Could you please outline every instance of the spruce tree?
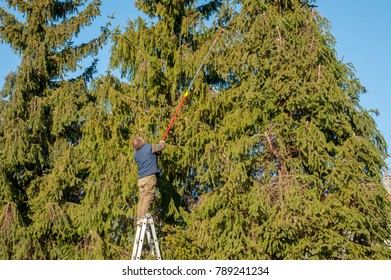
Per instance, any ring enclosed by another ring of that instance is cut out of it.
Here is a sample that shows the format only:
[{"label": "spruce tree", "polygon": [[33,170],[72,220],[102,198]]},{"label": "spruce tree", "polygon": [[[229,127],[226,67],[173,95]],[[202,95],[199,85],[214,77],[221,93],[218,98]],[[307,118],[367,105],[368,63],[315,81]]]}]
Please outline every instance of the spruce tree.
[{"label": "spruce tree", "polygon": [[108,75],[94,80],[90,91],[91,100],[84,108],[85,120],[81,129],[83,138],[74,150],[75,155],[73,165],[75,172],[83,175],[78,177],[78,188],[81,198],[78,204],[72,204],[69,214],[80,236],[79,242],[74,253],[74,259],[131,259],[131,254],[137,204],[137,168],[132,159],[133,152],[130,145],[131,132],[129,127],[133,127],[136,112],[143,111],[129,93],[134,90],[127,84],[121,82],[115,77]]},{"label": "spruce tree", "polygon": [[360,95],[366,92],[351,67],[337,59],[327,21],[321,17],[309,0],[209,1],[137,1],[136,5],[151,21],[141,18],[131,21],[124,32],[118,29],[113,36],[111,64],[129,82],[123,82],[110,74],[91,81],[90,89],[85,83],[91,79],[94,66],[87,68],[79,79],[65,80],[66,73],[74,70],[81,58],[95,53],[105,40],[107,33],[87,44],[74,47],[70,40],[99,13],[99,1],[93,1],[80,13],[77,8],[88,1],[52,1],[36,4],[31,1],[5,1],[25,15],[25,22],[20,22],[8,12],[1,8],[0,34],[2,42],[9,43],[23,59],[18,71],[9,75],[0,100],[0,168],[1,258],[98,259],[129,259],[133,240],[137,199],[137,169],[130,144],[132,136],[139,135],[151,143],[161,140],[167,125],[217,34],[220,25],[224,25],[224,31],[196,80],[167,138],[168,146],[159,159],[161,168],[158,199],[150,211],[157,219],[163,259],[390,259],[390,251],[385,241],[390,238],[390,205],[380,181],[387,147],[370,113],[360,105]]},{"label": "spruce tree", "polygon": [[[187,89],[195,73],[217,33],[215,29],[209,30],[204,23],[217,9],[220,5],[220,1],[211,1],[201,6],[196,6],[196,1],[180,1],[174,3],[136,1],[136,6],[148,16],[158,21],[154,23],[149,23],[144,19],[140,17],[130,23],[123,34],[118,31],[113,37],[114,41],[112,53],[111,66],[120,70],[123,77],[127,77],[130,82],[130,89],[128,94],[134,105],[132,126],[130,130],[133,135],[139,134],[151,141],[160,141],[174,112],[177,108],[178,103]],[[185,144],[188,140],[181,132],[187,109],[184,107],[184,113],[179,114],[176,122],[169,134],[167,141],[179,149],[168,149],[161,157],[161,165],[164,170],[161,183],[166,186],[161,188],[163,192],[174,186],[170,195],[161,199],[171,200],[173,195],[180,200],[187,194],[180,193],[177,197],[174,193],[184,191],[177,188],[181,185],[186,189],[184,182],[192,177],[188,169],[190,165],[188,156],[181,156],[182,150],[188,148]],[[206,95],[209,90],[207,84],[203,84],[201,80],[196,80],[191,95]],[[167,215],[169,201],[165,201],[163,215]],[[181,201],[174,201],[170,202],[179,205]],[[185,107],[193,103],[192,98]]]},{"label": "spruce tree", "polygon": [[[218,26],[208,27],[207,21],[217,16],[217,11],[222,5],[222,1],[204,1],[202,5],[193,0],[186,1],[135,1],[136,5],[152,22],[140,17],[130,22],[124,33],[117,31],[113,38],[114,42],[112,51],[111,66],[120,70],[122,77],[129,79],[129,89],[123,93],[133,109],[127,127],[132,136],[140,135],[150,142],[157,142],[161,140],[180,99],[188,88],[218,32]],[[200,115],[208,114],[200,108],[208,108],[212,100],[209,95],[211,90],[218,87],[222,80],[211,65],[215,58],[213,51],[205,64],[199,79],[196,79],[190,93],[188,100],[182,108],[167,138],[168,146],[159,158],[162,173],[159,179],[159,191],[158,198],[151,211],[160,224],[165,224],[163,231],[177,230],[175,226],[184,224],[181,212],[188,211],[200,193],[212,188],[212,183],[204,184],[199,181],[199,169],[205,168],[202,164],[198,166],[203,157],[199,149],[204,150],[210,129],[204,130],[205,124],[199,122]],[[138,168],[132,159],[133,152],[130,148],[129,158],[134,177]],[[223,24],[231,10],[226,10],[227,14],[216,18],[218,23]],[[164,245],[163,258],[170,258],[169,245]],[[137,194],[136,177],[131,193]],[[137,200],[130,205],[133,209]]]},{"label": "spruce tree", "polygon": [[220,187],[206,194],[190,215],[185,238],[193,241],[202,258],[226,259],[388,259],[391,252],[386,242],[390,236],[390,204],[385,198],[385,193],[381,183],[382,170],[385,165],[386,144],[369,112],[360,105],[359,100],[365,89],[355,76],[353,67],[343,63],[337,59],[327,21],[321,17],[308,1],[240,1],[241,9],[228,26],[232,34],[217,68],[220,74],[228,73],[229,89],[219,94],[221,105],[219,125],[214,145],[213,160],[225,168],[218,180]]},{"label": "spruce tree", "polygon": [[55,0],[39,1],[10,0],[5,2],[9,8],[0,8],[0,42],[9,45],[20,58],[21,62],[17,70],[9,74],[1,93],[0,132],[0,259],[58,259],[73,258],[73,252],[81,240],[79,231],[75,226],[71,216],[73,205],[78,205],[83,196],[83,191],[80,187],[84,174],[74,163],[76,155],[75,148],[81,140],[81,126],[85,118],[82,108],[88,101],[87,83],[91,80],[96,64],[96,59],[90,67],[83,68],[80,76],[68,79],[67,75],[79,69],[79,63],[86,57],[96,55],[100,47],[107,41],[108,29],[103,29],[100,36],[88,42],[77,45],[73,43],[74,38],[100,14],[101,1],[59,1]]},{"label": "spruce tree", "polygon": [[182,109],[168,137],[169,147],[160,160],[163,171],[160,189],[162,200],[161,209],[164,222],[163,257],[172,259],[387,259],[391,253],[385,241],[390,238],[390,204],[386,199],[381,180],[387,146],[370,113],[360,105],[360,97],[365,91],[351,65],[338,61],[327,20],[321,17],[313,5],[314,1],[287,0],[245,1],[212,1],[198,8],[194,0],[177,3],[136,1],[138,7],[155,21],[149,24],[141,18],[131,22],[125,32],[116,34],[111,66],[120,68],[124,76],[128,75],[135,104],[140,104],[135,115],[135,127],[129,127],[134,134],[144,132],[153,140],[160,140],[178,102],[192,78],[217,29],[206,21],[212,15],[218,23],[226,25],[225,32],[192,88],[190,98]]}]

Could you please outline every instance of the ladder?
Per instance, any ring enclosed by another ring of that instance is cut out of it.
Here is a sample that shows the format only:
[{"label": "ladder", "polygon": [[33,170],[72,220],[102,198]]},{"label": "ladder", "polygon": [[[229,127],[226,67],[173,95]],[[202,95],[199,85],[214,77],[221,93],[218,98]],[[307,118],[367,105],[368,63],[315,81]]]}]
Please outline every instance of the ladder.
[{"label": "ladder", "polygon": [[[143,244],[145,239],[145,235],[147,235],[148,246],[152,252],[152,256],[156,254],[157,260],[161,260],[161,256],[154,223],[153,218],[148,212],[145,217],[142,219],[142,223],[137,225],[136,235],[133,248],[132,255],[132,260],[140,260],[143,247]],[[151,231],[152,235],[154,246],[153,245],[151,239]]]}]

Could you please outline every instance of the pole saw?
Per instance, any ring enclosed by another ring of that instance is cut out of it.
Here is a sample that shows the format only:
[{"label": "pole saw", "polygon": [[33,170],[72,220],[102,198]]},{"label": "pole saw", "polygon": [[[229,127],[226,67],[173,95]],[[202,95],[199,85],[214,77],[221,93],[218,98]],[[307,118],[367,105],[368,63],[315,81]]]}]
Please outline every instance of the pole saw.
[{"label": "pole saw", "polygon": [[195,75],[184,94],[180,101],[176,110],[168,126],[162,139],[164,142],[166,138],[183,104],[186,98],[189,94],[191,88],[194,82],[202,68],[206,60],[217,41],[222,31],[222,27],[220,25],[219,30],[219,31],[211,46],[208,51],[203,60]]}]

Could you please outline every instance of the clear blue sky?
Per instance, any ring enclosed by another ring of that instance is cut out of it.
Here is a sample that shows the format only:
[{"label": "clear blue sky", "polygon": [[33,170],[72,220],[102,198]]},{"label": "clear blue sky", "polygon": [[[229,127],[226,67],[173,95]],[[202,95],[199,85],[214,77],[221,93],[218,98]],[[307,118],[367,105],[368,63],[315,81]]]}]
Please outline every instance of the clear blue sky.
[{"label": "clear blue sky", "polygon": [[[377,109],[381,116],[375,117],[378,127],[389,145],[391,145],[391,96],[389,92],[391,57],[391,18],[388,14],[391,10],[391,0],[379,0],[375,1],[365,0],[317,0],[318,9],[322,15],[330,21],[332,27],[331,32],[337,40],[336,48],[339,58],[345,63],[351,62],[355,66],[356,74],[369,93],[361,97],[361,103],[365,109]],[[103,15],[96,21],[95,26],[102,26],[107,19],[107,15],[115,14],[116,18],[113,22],[114,26],[119,25],[124,27],[129,19],[136,18],[137,12],[133,5],[134,0],[103,0],[102,11]],[[16,69],[19,61],[8,46],[0,45],[1,60],[0,65],[0,88],[3,84],[5,75],[10,71]],[[99,56],[100,62],[98,66],[99,74],[104,74],[107,69],[107,64],[109,57],[109,47],[104,47]],[[80,39],[90,38],[98,36],[92,28],[81,33]],[[387,159],[387,163],[391,168],[391,159]],[[5,5],[0,1],[1,6]]]}]

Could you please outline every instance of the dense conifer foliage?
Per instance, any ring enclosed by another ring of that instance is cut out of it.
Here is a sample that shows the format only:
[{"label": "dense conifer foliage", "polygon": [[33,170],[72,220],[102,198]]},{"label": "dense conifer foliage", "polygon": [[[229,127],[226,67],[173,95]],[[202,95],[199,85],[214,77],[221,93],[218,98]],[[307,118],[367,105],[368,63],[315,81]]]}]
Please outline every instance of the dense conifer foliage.
[{"label": "dense conifer foliage", "polygon": [[21,62],[17,70],[9,74],[1,93],[0,134],[0,236],[1,242],[0,257],[4,259],[40,259],[69,258],[83,233],[75,225],[71,214],[75,207],[83,199],[83,172],[75,164],[76,153],[75,148],[82,139],[81,127],[85,117],[82,108],[90,99],[86,83],[92,79],[96,61],[89,67],[82,69],[80,76],[70,79],[66,75],[79,69],[78,63],[88,56],[97,55],[99,49],[108,39],[107,29],[102,30],[101,36],[83,44],[75,45],[72,40],[100,14],[101,1],[32,1],[10,0],[5,2],[9,9],[0,7],[0,41],[9,45],[21,57]]},{"label": "dense conifer foliage", "polygon": [[[85,45],[73,46],[70,40],[99,13],[99,1],[52,1],[5,1],[25,15],[24,21],[19,21],[4,9],[0,10],[0,38],[20,54],[22,61],[17,71],[10,74],[1,93],[0,136],[0,257],[6,259],[129,259],[135,230],[135,218],[138,198],[137,169],[130,143],[131,137],[139,135],[149,142],[160,142],[178,104],[200,66],[201,70],[166,139],[167,147],[158,158],[162,172],[159,178],[159,191],[151,211],[157,223],[163,259],[387,259],[391,257],[390,240],[391,206],[381,182],[387,146],[370,112],[360,106],[360,96],[366,93],[352,66],[338,60],[327,20],[318,13],[314,0],[250,0],[210,1],[180,0],[134,1],[143,16],[129,21],[125,30],[117,29],[112,33],[111,68],[120,72],[120,78],[111,73],[92,80],[93,65],[76,79],[66,80],[66,73],[75,70],[79,60],[87,55],[95,55],[109,33],[104,28],[101,36]],[[206,62],[202,63],[220,29],[221,33]]]}]

